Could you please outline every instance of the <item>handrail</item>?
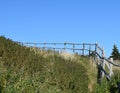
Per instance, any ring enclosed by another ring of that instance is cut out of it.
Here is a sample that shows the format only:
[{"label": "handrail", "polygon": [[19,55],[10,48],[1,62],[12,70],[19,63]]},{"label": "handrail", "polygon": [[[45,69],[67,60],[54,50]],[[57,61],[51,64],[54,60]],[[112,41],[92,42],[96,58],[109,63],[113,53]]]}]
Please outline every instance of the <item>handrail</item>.
[{"label": "handrail", "polygon": [[100,53],[95,52],[96,55],[97,53],[97,55],[100,59],[105,60],[109,63],[115,66],[120,67],[120,64],[113,63],[113,62],[106,58],[104,57],[102,57],[98,54]]},{"label": "handrail", "polygon": [[66,43],[68,42],[60,43],[49,43],[43,42],[45,43],[38,43],[30,42],[26,42],[22,44],[46,44],[57,45],[61,44],[64,45],[62,44],[73,45],[84,45],[82,44],[87,45],[97,45],[95,44],[83,43],[84,44],[74,43]]},{"label": "handrail", "polygon": [[[89,54],[91,52],[98,56],[100,59],[105,60],[109,63],[115,66],[120,67],[120,64],[113,63],[113,62],[108,59],[104,57],[102,53],[104,52],[102,48],[96,43],[95,44],[85,43],[80,44],[78,43],[66,43],[68,42],[60,43],[45,43],[47,42],[41,43],[28,42],[24,43],[20,43],[24,45],[26,44],[31,45],[29,44],[36,45],[44,45],[44,47],[39,47],[37,48],[48,49],[54,49],[59,50],[57,49],[61,50],[59,49],[63,50],[68,49],[69,50],[73,50],[74,53],[75,50],[79,50],[83,51],[83,55],[84,55],[84,51],[89,51]],[[64,47],[60,48],[62,47],[55,47],[57,48],[53,47],[48,47],[45,45],[64,45]],[[82,46],[82,48],[75,48],[75,46]],[[92,51],[91,46],[94,46],[95,50],[93,50]],[[72,46],[69,48],[65,46],[70,45]],[[89,46],[88,50],[87,48],[86,50],[85,46]],[[99,49],[100,53],[98,53],[98,51]]]}]

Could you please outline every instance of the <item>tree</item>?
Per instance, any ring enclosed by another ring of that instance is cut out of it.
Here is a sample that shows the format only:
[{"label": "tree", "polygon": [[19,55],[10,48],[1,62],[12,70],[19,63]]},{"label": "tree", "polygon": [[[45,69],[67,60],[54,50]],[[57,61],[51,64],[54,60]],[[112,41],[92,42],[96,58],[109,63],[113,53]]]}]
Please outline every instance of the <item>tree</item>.
[{"label": "tree", "polygon": [[119,60],[120,58],[120,54],[118,49],[116,45],[113,45],[113,49],[111,50],[113,50],[111,54],[111,57],[115,60]]}]

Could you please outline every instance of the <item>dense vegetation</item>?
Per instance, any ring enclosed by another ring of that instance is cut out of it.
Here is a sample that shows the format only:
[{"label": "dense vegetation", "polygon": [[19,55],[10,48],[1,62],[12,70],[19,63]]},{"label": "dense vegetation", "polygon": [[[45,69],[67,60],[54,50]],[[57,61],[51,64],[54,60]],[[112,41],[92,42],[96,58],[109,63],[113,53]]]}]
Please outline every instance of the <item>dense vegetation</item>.
[{"label": "dense vegetation", "polygon": [[100,86],[100,84],[96,84],[95,87],[95,93],[120,93],[119,89],[118,88],[118,84],[120,84],[120,70],[114,70],[114,76],[111,77],[111,81],[107,81],[106,78],[102,79],[102,82]]},{"label": "dense vegetation", "polygon": [[0,38],[0,93],[117,93],[118,90],[116,86],[116,83],[120,81],[120,71],[116,69],[115,70],[115,74],[111,82],[107,82],[106,79],[103,79],[101,86],[95,82],[98,80],[96,80],[97,74],[96,75],[97,70],[93,65],[89,57],[82,57],[78,55],[74,55],[74,59],[67,59],[60,55],[59,53],[48,50],[47,51],[39,50],[41,49],[27,47],[19,43],[13,41],[2,36]]},{"label": "dense vegetation", "polygon": [[76,55],[76,58],[78,58],[73,60],[71,59],[66,59],[59,55],[60,54],[56,52],[46,51],[41,51],[38,49],[29,48],[19,43],[13,41],[4,37],[0,37],[0,92],[3,93],[89,93],[90,91],[89,87],[87,86],[90,84],[92,79],[95,75],[94,73],[90,73],[92,69],[90,65],[89,63],[88,65],[88,58],[83,58]]}]

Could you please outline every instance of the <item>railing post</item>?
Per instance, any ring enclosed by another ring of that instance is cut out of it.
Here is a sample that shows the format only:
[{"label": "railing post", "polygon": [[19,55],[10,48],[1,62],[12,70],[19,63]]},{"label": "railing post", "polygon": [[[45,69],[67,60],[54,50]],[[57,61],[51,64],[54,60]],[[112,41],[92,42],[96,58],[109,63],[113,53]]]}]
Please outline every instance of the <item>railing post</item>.
[{"label": "railing post", "polygon": [[83,42],[83,50],[82,55],[84,55],[85,45]]},{"label": "railing post", "polygon": [[43,43],[44,45],[43,49],[46,49],[46,43]]},{"label": "railing post", "polygon": [[89,57],[91,53],[91,45],[89,45]]},{"label": "railing post", "polygon": [[95,43],[95,52],[97,52],[97,49],[98,45],[99,44]]},{"label": "railing post", "polygon": [[[114,65],[110,64],[110,76],[112,76],[114,74],[112,68],[112,66]],[[111,62],[113,62],[113,58],[110,58]]]},{"label": "railing post", "polygon": [[[105,58],[104,60],[103,58],[102,65],[102,66],[105,71],[105,62],[106,64]],[[104,48],[102,48],[102,57],[104,58],[105,56]],[[102,76],[103,78],[105,74],[103,73],[105,72],[102,72]]]},{"label": "railing post", "polygon": [[66,51],[66,44],[68,43],[64,43],[64,51]]},{"label": "railing post", "polygon": [[75,53],[75,44],[73,44],[73,53]]},{"label": "railing post", "polygon": [[105,56],[105,52],[103,47],[102,49],[102,56],[104,59]]},{"label": "railing post", "polygon": [[96,60],[96,56],[98,45],[99,44],[95,43],[95,51],[94,56],[94,60]]}]

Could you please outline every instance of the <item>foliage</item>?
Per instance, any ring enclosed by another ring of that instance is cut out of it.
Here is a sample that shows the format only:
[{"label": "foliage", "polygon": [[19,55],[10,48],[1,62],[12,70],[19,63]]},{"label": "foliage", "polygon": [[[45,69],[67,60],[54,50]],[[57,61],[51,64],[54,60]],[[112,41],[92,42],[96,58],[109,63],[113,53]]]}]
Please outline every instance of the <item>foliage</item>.
[{"label": "foliage", "polygon": [[[79,56],[76,57],[78,58],[77,60],[65,59],[58,54],[60,53],[49,51],[42,51],[44,50],[30,48],[23,45],[21,43],[15,42],[2,36],[0,38],[0,69],[4,69],[0,71],[0,93],[89,93],[88,84],[91,82],[92,78],[90,75],[90,72],[89,72],[91,68],[90,64],[88,64],[89,60],[88,58],[84,58]],[[94,76],[94,72],[92,75]]]},{"label": "foliage", "polygon": [[[112,81],[109,82],[104,78],[101,85],[97,84],[96,83],[96,74],[97,76],[95,69],[91,63],[89,57],[82,57],[78,55],[75,55],[76,59],[66,59],[63,57],[59,55],[59,53],[48,50],[47,51],[34,48],[27,47],[22,44],[17,42],[13,42],[13,41],[2,36],[0,38],[0,93],[118,93],[117,84],[115,83],[120,82],[120,71],[118,70],[114,71],[115,74],[113,78],[112,76]],[[89,86],[93,89],[90,92]]]},{"label": "foliage", "polygon": [[116,45],[113,46],[113,52],[112,50],[111,56],[114,60],[118,60],[119,59],[120,61],[120,54],[118,49]]},{"label": "foliage", "polygon": [[120,84],[120,70],[115,70],[114,73],[115,73],[113,77],[112,75],[111,81],[108,82],[105,77],[104,80],[103,78],[101,85],[100,84],[96,84],[95,87],[95,93],[119,93],[119,91],[117,85],[119,82]]}]

